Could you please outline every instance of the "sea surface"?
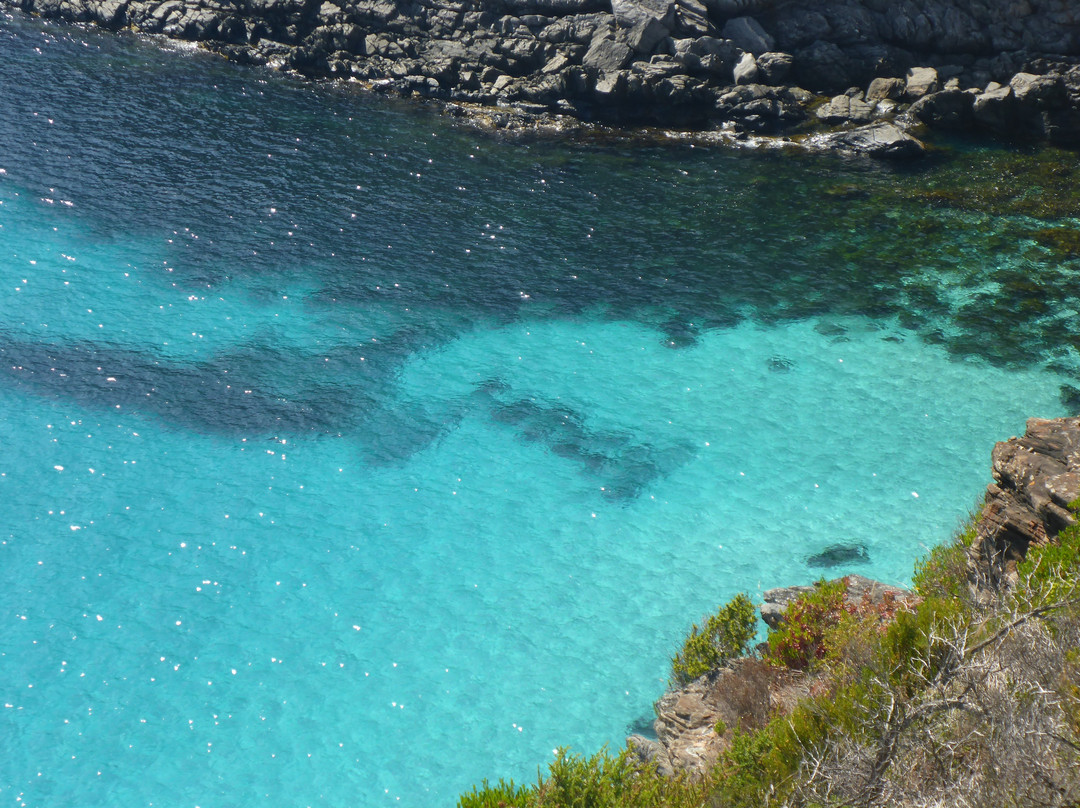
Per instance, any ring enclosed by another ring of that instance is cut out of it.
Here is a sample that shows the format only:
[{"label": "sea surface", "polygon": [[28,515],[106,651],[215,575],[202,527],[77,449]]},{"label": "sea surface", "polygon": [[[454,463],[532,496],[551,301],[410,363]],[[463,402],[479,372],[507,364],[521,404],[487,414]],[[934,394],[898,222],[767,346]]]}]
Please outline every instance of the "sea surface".
[{"label": "sea surface", "polygon": [[[559,746],[590,754],[646,726],[688,625],[735,594],[854,572],[905,584],[919,555],[948,538],[988,483],[993,442],[1022,432],[1027,416],[1055,417],[1080,410],[1076,319],[1079,284],[1074,155],[953,145],[917,167],[632,141],[613,135],[575,142],[491,137],[440,115],[439,110],[237,66],[189,48],[14,16],[0,16],[0,803],[15,806],[374,806],[447,807],[482,778],[532,781]],[[829,568],[816,556],[838,543],[866,556]]]}]

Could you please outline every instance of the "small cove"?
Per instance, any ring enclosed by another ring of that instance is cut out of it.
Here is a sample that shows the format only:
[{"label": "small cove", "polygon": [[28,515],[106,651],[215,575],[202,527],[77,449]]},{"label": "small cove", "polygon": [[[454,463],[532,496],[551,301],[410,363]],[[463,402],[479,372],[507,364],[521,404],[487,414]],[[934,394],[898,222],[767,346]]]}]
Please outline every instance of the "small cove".
[{"label": "small cove", "polygon": [[904,583],[916,557],[948,534],[987,483],[992,442],[1022,431],[1025,417],[1066,415],[1080,381],[1075,332],[1080,263],[1059,237],[1078,228],[1067,187],[1075,156],[958,149],[934,166],[902,169],[837,159],[639,146],[500,141],[453,125],[430,112],[242,68],[206,55],[16,17],[0,20],[0,170],[0,678],[0,794],[28,805],[448,805],[481,777],[529,780],[560,744],[585,752],[619,744],[663,690],[668,656],[692,619],[734,594],[818,578],[808,559],[837,543],[865,545],[867,559],[846,570]]}]

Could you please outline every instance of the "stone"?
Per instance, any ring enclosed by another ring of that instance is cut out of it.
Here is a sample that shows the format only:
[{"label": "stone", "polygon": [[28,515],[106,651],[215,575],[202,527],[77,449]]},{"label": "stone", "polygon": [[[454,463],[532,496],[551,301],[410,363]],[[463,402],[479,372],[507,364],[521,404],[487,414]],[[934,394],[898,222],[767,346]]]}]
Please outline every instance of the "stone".
[{"label": "stone", "polygon": [[1008,86],[995,85],[973,98],[972,111],[974,119],[982,126],[993,131],[1004,132],[1012,128],[1016,123],[1016,101],[1013,95],[1012,88]]},{"label": "stone", "polygon": [[728,20],[720,33],[723,37],[732,41],[740,48],[756,56],[771,51],[775,48],[775,41],[753,17],[745,16]]},{"label": "stone", "polygon": [[833,97],[817,111],[817,117],[824,122],[833,124],[850,122],[859,123],[867,123],[872,119],[874,109],[872,105],[845,94]]},{"label": "stone", "polygon": [[925,153],[925,147],[919,140],[906,133],[894,124],[885,122],[877,122],[845,131],[809,138],[806,145],[810,148],[845,151],[877,158],[892,159],[906,159],[920,156]]},{"label": "stone", "polygon": [[1017,102],[1025,106],[1051,109],[1063,106],[1067,97],[1066,89],[1061,76],[1057,74],[1043,75],[1037,75],[1021,72],[1013,76],[1009,85]]},{"label": "stone", "polygon": [[1029,419],[1025,434],[996,444],[992,453],[992,471],[994,482],[987,487],[986,501],[977,523],[976,534],[968,553],[969,580],[982,597],[991,597],[1016,582],[1018,564],[1025,556],[1029,546],[1049,543],[1063,528],[1075,524],[1076,519],[1068,508],[1069,503],[1080,497],[1080,417],[1047,420]]},{"label": "stone", "polygon": [[650,54],[655,50],[657,45],[664,41],[672,32],[658,20],[650,17],[638,21],[627,33],[626,42],[633,51],[639,54]]},{"label": "stone", "polygon": [[759,70],[755,59],[752,54],[747,52],[743,54],[735,65],[733,71],[733,77],[736,85],[744,85],[757,83],[759,75]]},{"label": "stone", "polygon": [[540,71],[544,74],[549,75],[557,73],[569,65],[570,61],[565,55],[558,53],[549,60]]},{"label": "stone", "polygon": [[925,95],[912,105],[909,112],[923,122],[932,127],[945,130],[960,131],[968,129],[973,121],[973,109],[974,95],[957,89],[949,89]]},{"label": "stone", "polygon": [[675,23],[675,0],[612,0],[611,7],[617,23],[620,27],[631,28],[640,22],[651,19],[656,21],[669,31],[673,30]]},{"label": "stone", "polygon": [[915,101],[929,93],[936,92],[939,87],[938,73],[933,67],[914,67],[907,72],[904,96],[908,101]]},{"label": "stone", "polygon": [[626,86],[626,77],[624,72],[620,70],[614,71],[604,71],[597,79],[594,92],[598,99],[605,101],[610,101],[618,99],[625,94]]},{"label": "stone", "polygon": [[582,64],[586,67],[604,71],[615,71],[620,70],[628,64],[633,56],[632,52],[627,44],[610,38],[597,38],[593,43],[583,58]]},{"label": "stone", "polygon": [[883,100],[895,100],[899,99],[903,96],[905,85],[904,79],[879,77],[872,80],[869,85],[866,92],[866,100],[869,102],[875,102]]},{"label": "stone", "polygon": [[676,0],[676,12],[674,32],[684,36],[697,37],[714,33],[715,29],[710,20],[707,7],[701,0]]},{"label": "stone", "polygon": [[763,82],[772,85],[782,84],[791,71],[793,64],[793,56],[787,53],[768,51],[756,57],[756,63],[759,70],[760,77]]}]

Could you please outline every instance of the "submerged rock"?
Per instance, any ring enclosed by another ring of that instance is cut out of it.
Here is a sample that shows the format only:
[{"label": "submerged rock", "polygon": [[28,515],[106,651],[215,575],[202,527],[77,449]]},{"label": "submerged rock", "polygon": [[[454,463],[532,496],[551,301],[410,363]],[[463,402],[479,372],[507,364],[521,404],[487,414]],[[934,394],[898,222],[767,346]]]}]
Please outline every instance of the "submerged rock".
[{"label": "submerged rock", "polygon": [[869,559],[868,550],[864,544],[833,544],[807,558],[807,565],[813,567],[833,567],[846,564],[861,563],[867,563]]}]

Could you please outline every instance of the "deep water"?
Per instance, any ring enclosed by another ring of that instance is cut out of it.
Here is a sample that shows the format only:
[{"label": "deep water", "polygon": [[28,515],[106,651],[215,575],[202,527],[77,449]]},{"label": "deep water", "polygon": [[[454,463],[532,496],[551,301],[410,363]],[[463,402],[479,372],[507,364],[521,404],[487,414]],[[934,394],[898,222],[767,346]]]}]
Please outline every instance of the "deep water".
[{"label": "deep water", "polygon": [[591,753],[646,721],[667,680],[668,658],[693,619],[735,594],[852,571],[905,583],[919,554],[948,536],[988,482],[990,448],[1035,417],[1080,410],[1077,338],[1080,256],[1073,154],[952,148],[918,167],[618,141],[576,143],[498,139],[450,122],[433,110],[244,68],[195,51],[18,17],[0,17],[0,802],[30,806],[447,806],[481,778],[533,779],[558,745]]}]

